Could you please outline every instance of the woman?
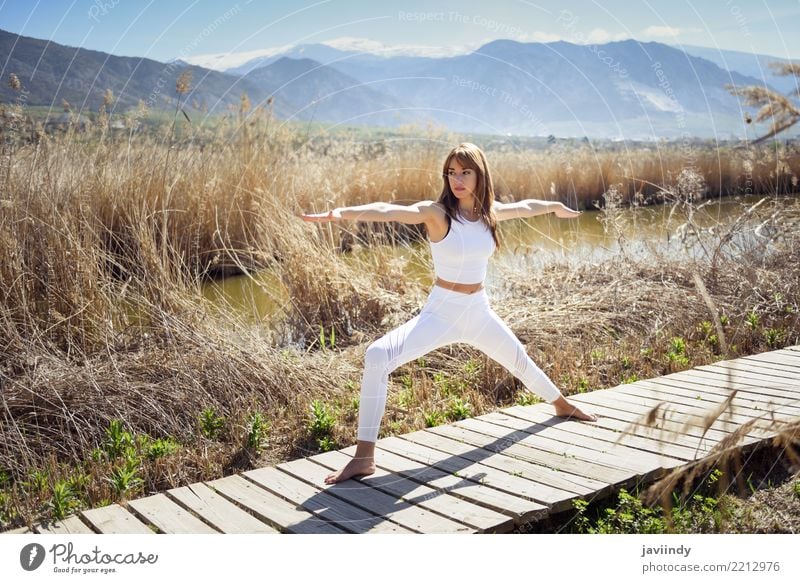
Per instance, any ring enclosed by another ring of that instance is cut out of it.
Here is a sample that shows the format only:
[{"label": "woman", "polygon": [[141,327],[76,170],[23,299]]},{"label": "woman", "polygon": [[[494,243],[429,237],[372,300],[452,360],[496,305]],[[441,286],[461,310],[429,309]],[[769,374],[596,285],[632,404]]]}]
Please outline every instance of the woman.
[{"label": "woman", "polygon": [[433,350],[455,342],[471,344],[501,364],[523,382],[527,389],[537,394],[553,405],[557,416],[594,421],[596,416],[585,413],[568,402],[552,382],[529,357],[519,340],[490,307],[483,283],[489,257],[499,246],[496,230],[497,221],[534,216],[551,212],[560,218],[573,218],[581,215],[560,203],[530,200],[507,204],[495,202],[492,179],[484,153],[474,144],[462,143],[448,154],[443,169],[443,190],[437,202],[423,201],[407,206],[379,202],[359,206],[338,208],[323,214],[303,214],[303,221],[320,222],[343,220],[394,221],[409,224],[424,224],[430,241],[436,281],[425,305],[417,316],[374,342],[367,348],[361,388],[357,448],[353,459],[342,469],[327,476],[325,482],[331,484],[355,476],[375,473],[374,451],[386,402],[389,374],[398,367]]}]

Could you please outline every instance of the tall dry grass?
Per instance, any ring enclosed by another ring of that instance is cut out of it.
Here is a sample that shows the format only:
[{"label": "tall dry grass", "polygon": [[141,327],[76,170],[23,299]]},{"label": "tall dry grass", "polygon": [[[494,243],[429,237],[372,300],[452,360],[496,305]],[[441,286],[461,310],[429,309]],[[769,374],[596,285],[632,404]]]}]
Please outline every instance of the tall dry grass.
[{"label": "tall dry grass", "polygon": [[[93,458],[112,420],[120,419],[133,434],[176,439],[182,446],[176,454],[137,465],[143,483],[124,495],[132,496],[317,451],[321,445],[308,430],[309,405],[315,398],[326,402],[338,419],[328,442],[344,446],[353,441],[361,361],[366,343],[411,316],[426,291],[403,278],[403,262],[357,251],[364,246],[420,237],[420,229],[388,224],[311,226],[300,222],[295,213],[383,200],[411,201],[438,195],[441,159],[458,137],[444,134],[404,135],[379,146],[317,135],[313,141],[277,122],[266,109],[250,113],[244,106],[231,120],[211,128],[167,127],[152,133],[112,133],[105,124],[56,136],[38,133],[30,143],[10,142],[3,155],[7,166],[0,195],[0,333],[2,400],[0,419],[1,522],[6,526],[53,514],[47,506],[58,482],[82,475],[91,477],[79,493],[80,505],[94,506],[117,498],[106,480],[115,463]],[[715,305],[735,322],[726,335],[732,354],[766,348],[760,332],[741,328],[742,313],[758,308],[763,322],[784,331],[781,343],[797,343],[797,238],[773,217],[772,248],[743,259],[740,251],[690,265],[675,256],[644,266],[625,256],[604,265],[575,269],[559,266],[534,274],[509,273],[503,280],[509,298],[497,306],[544,369],[565,391],[610,386],[632,371],[652,377],[673,367],[662,359],[671,334],[685,336],[698,344],[693,364],[718,358],[718,349],[699,336],[695,326],[710,317],[694,286],[698,271]],[[606,195],[614,185],[622,203],[637,194],[667,201],[683,169],[684,153],[668,148],[631,152],[595,152],[584,147],[536,152],[490,152],[501,198],[555,198],[582,208],[608,207]],[[445,415],[454,398],[469,402],[475,414],[521,397],[521,386],[495,363],[464,346],[439,351],[397,372],[410,380],[404,394],[393,389],[384,423],[386,432],[419,429],[434,412]],[[767,150],[704,154],[699,158],[709,189],[697,198],[747,190],[773,195],[796,187],[797,152]],[[205,301],[199,288],[207,277],[270,267],[288,291],[286,310],[277,319],[252,325]],[[247,438],[248,418],[259,411],[272,423],[268,447],[255,449]],[[198,416],[210,409],[225,420],[222,432],[213,438],[198,431]],[[764,205],[736,227],[747,230],[768,219],[778,206]],[[336,345],[322,350],[317,340],[320,330],[335,330]],[[605,208],[609,228],[624,215]],[[33,487],[35,473],[45,472],[46,485]],[[781,304],[764,300],[781,293]]]}]

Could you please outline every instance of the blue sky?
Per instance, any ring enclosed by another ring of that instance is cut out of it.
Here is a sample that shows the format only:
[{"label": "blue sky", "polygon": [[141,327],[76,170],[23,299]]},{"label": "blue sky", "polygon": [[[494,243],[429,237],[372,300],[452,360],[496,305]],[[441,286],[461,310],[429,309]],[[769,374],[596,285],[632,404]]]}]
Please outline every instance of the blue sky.
[{"label": "blue sky", "polygon": [[250,52],[253,57],[269,49],[303,43],[328,42],[340,47],[356,47],[406,53],[443,55],[464,52],[500,37],[526,42],[563,40],[578,43],[601,43],[625,38],[753,52],[800,60],[800,35],[796,34],[800,17],[800,0],[628,0],[592,1],[510,0],[401,1],[397,2],[339,0],[305,1],[275,0],[161,0],[0,0],[0,28],[14,33],[126,56],[143,56],[163,61],[178,58],[222,68],[242,63]]}]

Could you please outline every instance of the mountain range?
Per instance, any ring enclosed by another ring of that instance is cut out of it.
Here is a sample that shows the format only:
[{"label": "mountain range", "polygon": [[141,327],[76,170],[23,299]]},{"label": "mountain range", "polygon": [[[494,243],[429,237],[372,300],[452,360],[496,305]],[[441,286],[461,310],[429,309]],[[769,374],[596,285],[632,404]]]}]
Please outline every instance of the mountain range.
[{"label": "mountain range", "polygon": [[[114,91],[113,111],[123,112],[143,101],[150,107],[175,107],[175,78],[187,68],[192,71],[191,93],[182,97],[188,107],[214,113],[238,106],[243,92],[254,105],[271,98],[275,114],[284,119],[324,121],[331,124],[395,126],[410,123],[437,123],[453,131],[495,134],[577,136],[636,139],[675,138],[690,136],[728,138],[757,133],[745,124],[742,104],[724,86],[767,85],[778,92],[790,91],[797,79],[776,77],[765,66],[770,56],[626,40],[598,45],[579,45],[566,42],[525,43],[509,40],[492,41],[466,54],[443,57],[384,55],[314,44],[295,46],[221,72],[179,61],[164,63],[144,58],[122,57],[21,36],[0,30],[0,54],[8,55],[3,75],[16,74],[23,84],[25,105],[48,105],[58,110],[64,99],[75,109],[97,110],[107,89]],[[0,88],[0,102],[19,101],[24,96],[3,82]]]}]

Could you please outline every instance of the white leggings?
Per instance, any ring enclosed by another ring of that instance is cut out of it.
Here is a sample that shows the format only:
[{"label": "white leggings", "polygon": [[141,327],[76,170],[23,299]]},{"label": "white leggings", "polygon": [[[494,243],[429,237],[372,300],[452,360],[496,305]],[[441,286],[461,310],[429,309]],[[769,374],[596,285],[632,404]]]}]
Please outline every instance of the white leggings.
[{"label": "white leggings", "polygon": [[485,288],[473,294],[465,294],[434,285],[422,311],[408,322],[382,336],[367,348],[360,395],[358,440],[376,442],[386,403],[389,374],[400,366],[442,346],[458,342],[472,345],[499,363],[523,382],[527,389],[537,394],[549,403],[561,396],[560,391],[527,354],[524,347],[511,330],[490,307]]}]

